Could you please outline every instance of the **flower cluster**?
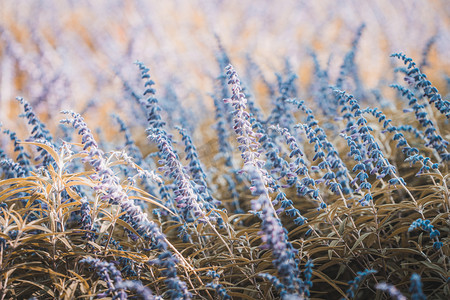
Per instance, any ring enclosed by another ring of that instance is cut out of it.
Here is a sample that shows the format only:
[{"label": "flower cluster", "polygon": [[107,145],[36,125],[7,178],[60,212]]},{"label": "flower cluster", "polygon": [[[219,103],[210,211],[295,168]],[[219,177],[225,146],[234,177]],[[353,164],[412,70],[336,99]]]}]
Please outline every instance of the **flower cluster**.
[{"label": "flower cluster", "polygon": [[[52,141],[53,139],[49,131],[45,128],[45,124],[40,121],[35,114],[30,104],[21,97],[18,97],[17,100],[22,104],[24,108],[24,112],[23,116],[28,120],[28,124],[32,125],[31,134],[32,134],[30,138],[33,141],[40,140],[44,140],[48,143],[53,144]],[[50,163],[54,162],[53,158],[42,148],[38,147],[37,151],[41,154],[34,159],[37,161],[42,159],[42,165],[46,166]]]},{"label": "flower cluster", "polygon": [[[319,201],[319,210],[327,207],[321,196],[318,189],[316,187],[316,181],[309,176],[308,166],[303,158],[304,154],[299,147],[296,139],[292,136],[287,128],[271,127],[280,133],[283,136],[291,151],[289,157],[295,160],[289,164],[289,171],[287,175],[288,179],[292,177],[291,181],[294,181],[294,178],[297,186],[297,194],[301,196],[309,195],[311,197],[315,200]],[[292,208],[286,211],[290,215],[300,214],[298,210],[294,208]],[[301,220],[297,220],[300,221],[302,225],[305,219],[305,218],[300,215]],[[305,176],[301,179],[299,179],[298,176]],[[289,204],[292,206],[292,200]],[[282,206],[284,204],[282,201]]]},{"label": "flower cluster", "polygon": [[392,139],[397,142],[396,148],[402,148],[402,152],[407,156],[406,161],[410,161],[412,165],[418,162],[422,163],[422,167],[417,174],[418,175],[430,170],[431,169],[437,169],[439,164],[432,163],[430,158],[419,154],[419,150],[417,148],[410,146],[403,133],[400,132],[401,129],[404,129],[404,127],[396,126],[392,125],[383,112],[377,108],[367,108],[361,112],[366,113],[370,113],[377,118],[379,122],[383,122],[383,127],[385,128],[384,133],[387,132],[395,134]]},{"label": "flower cluster", "polygon": [[8,135],[9,135],[11,141],[13,141],[14,145],[14,152],[18,152],[18,154],[15,160],[16,163],[18,163],[24,172],[24,176],[29,176],[31,171],[32,171],[32,165],[29,159],[30,159],[30,155],[29,154],[25,152],[23,146],[19,143],[21,143],[20,139],[18,139],[15,132],[9,130],[5,130],[2,132]]},{"label": "flower cluster", "polygon": [[378,271],[373,270],[369,270],[365,269],[367,270],[357,272],[357,276],[352,280],[347,283],[350,285],[350,286],[348,290],[346,292],[347,297],[352,298],[354,298],[359,287],[364,280],[368,275],[376,273]]},{"label": "flower cluster", "polygon": [[231,146],[228,141],[228,131],[226,130],[224,112],[226,115],[225,109],[220,100],[213,96],[213,98],[215,109],[215,115],[216,123],[214,126],[217,132],[218,144],[219,153],[218,156],[225,157],[225,166],[232,167],[232,160],[231,153],[232,151]]},{"label": "flower cluster", "polygon": [[[239,194],[236,188],[236,181],[228,174],[224,174],[223,176],[227,184],[229,192],[233,201],[232,204],[235,210],[235,213],[238,214],[245,212],[241,209],[239,201]],[[236,178],[239,182],[243,182],[241,176],[237,173],[235,173]]]},{"label": "flower cluster", "polygon": [[125,280],[127,281],[123,281],[116,284],[116,288],[123,289],[127,289],[133,291],[144,300],[161,300],[164,298],[157,296],[153,295],[150,289],[144,286],[143,286],[141,282],[137,281]]},{"label": "flower cluster", "polygon": [[251,202],[253,211],[261,211],[260,218],[262,220],[261,229],[261,240],[265,243],[264,248],[270,249],[274,258],[273,263],[278,272],[279,281],[276,287],[282,291],[281,294],[282,298],[294,294],[300,295],[304,293],[307,288],[300,277],[300,271],[298,267],[299,260],[295,258],[298,251],[293,248],[292,244],[288,241],[286,231],[282,225],[280,220],[277,216],[271,204],[267,188],[261,174],[255,166],[248,166],[244,168],[250,178],[254,189],[252,194],[259,197]]},{"label": "flower cluster", "polygon": [[340,89],[344,89],[344,82],[347,75],[352,77],[356,87],[356,96],[362,96],[362,83],[358,75],[357,65],[355,62],[355,58],[357,50],[357,47],[361,38],[362,33],[365,27],[365,23],[361,24],[357,30],[356,35],[352,42],[352,46],[346,55],[343,63],[340,68],[340,72],[339,76],[336,81],[336,88]]},{"label": "flower cluster", "polygon": [[177,207],[181,215],[184,219],[190,221],[192,216],[202,222],[206,220],[205,212],[203,210],[203,203],[199,200],[200,195],[196,193],[191,183],[188,173],[179,160],[178,154],[174,151],[171,140],[164,130],[157,128],[148,128],[147,131],[149,133],[148,138],[157,144],[161,158],[160,163],[162,166],[158,169],[165,174],[164,176],[174,179],[174,184],[175,202],[177,203]]},{"label": "flower cluster", "polygon": [[313,272],[312,270],[314,266],[313,262],[312,260],[308,260],[305,266],[305,269],[303,273],[304,275],[305,281],[304,279],[305,289],[305,293],[309,298],[310,294],[309,290],[313,285],[313,284],[311,280]]},{"label": "flower cluster", "polygon": [[411,299],[414,300],[426,300],[426,297],[423,292],[422,288],[422,284],[420,275],[416,273],[413,273],[410,280],[411,282],[411,284],[409,290],[411,293]]},{"label": "flower cluster", "polygon": [[132,137],[129,129],[126,125],[124,121],[117,115],[114,114],[113,116],[116,120],[120,127],[120,132],[124,132],[125,142],[125,147],[126,145],[128,151],[127,152],[129,156],[131,156],[136,163],[142,166],[146,163],[139,148],[136,146],[135,142]]},{"label": "flower cluster", "polygon": [[[136,265],[135,261],[126,257],[122,256],[119,256],[117,260],[117,261],[114,262],[123,267],[122,268],[121,270],[120,270],[122,274],[123,275],[127,277],[136,277],[137,275],[136,270],[135,272]],[[111,237],[109,241],[109,244],[115,247],[116,247],[117,250],[121,251],[125,251],[124,247],[120,244],[120,242]]]},{"label": "flower cluster", "polygon": [[413,92],[406,88],[398,85],[390,85],[399,91],[402,95],[407,97],[409,106],[411,106],[419,123],[424,127],[424,131],[426,143],[425,146],[430,147],[434,149],[441,155],[444,160],[450,160],[450,156],[446,150],[448,146],[449,142],[442,137],[438,132],[436,127],[432,120],[428,118],[428,114],[425,109],[425,105],[419,103]]},{"label": "flower cluster", "polygon": [[[351,150],[350,154],[358,164],[355,167],[359,172],[355,179],[357,179],[362,183],[369,177],[368,173],[373,174],[377,174],[377,178],[383,178],[389,174],[391,178],[388,183],[395,186],[397,184],[406,185],[405,181],[401,177],[397,176],[396,169],[388,160],[384,155],[379,144],[376,141],[374,137],[371,133],[372,129],[365,118],[358,102],[352,95],[348,95],[342,91],[335,91],[335,95],[340,106],[342,106],[341,112],[345,112],[344,117],[348,121],[345,129],[346,135],[344,135]],[[391,120],[385,120],[383,124],[384,129],[388,126]]]},{"label": "flower cluster", "polygon": [[219,66],[220,74],[217,78],[218,85],[216,85],[216,95],[220,95],[218,100],[216,109],[219,109],[223,115],[224,121],[227,123],[223,125],[226,125],[232,126],[233,117],[231,113],[233,107],[228,103],[219,100],[230,98],[229,97],[229,91],[228,84],[227,75],[224,71],[229,64],[230,64],[230,60],[226,51],[221,42],[220,37],[216,36],[219,48],[219,51],[216,55],[216,60]]},{"label": "flower cluster", "polygon": [[398,300],[407,300],[407,298],[394,286],[390,284],[383,282],[376,285],[376,289],[383,291],[389,294],[393,299]]},{"label": "flower cluster", "polygon": [[165,251],[159,255],[157,259],[151,260],[147,263],[157,265],[164,268],[161,272],[161,276],[166,277],[165,282],[170,290],[168,292],[172,300],[173,299],[181,299],[186,300],[191,299],[192,295],[188,290],[186,283],[180,280],[177,275],[176,270],[176,266],[178,261],[169,251]]},{"label": "flower cluster", "polygon": [[253,99],[252,95],[246,92],[245,88],[243,88],[243,91],[245,96],[247,100],[248,108],[251,116],[260,122],[263,122],[263,117],[264,119],[262,112],[257,106],[254,100]]},{"label": "flower cluster", "polygon": [[123,288],[118,287],[123,281],[120,271],[118,271],[114,264],[105,262],[97,258],[87,257],[79,261],[81,263],[85,263],[89,264],[91,268],[95,269],[97,271],[97,275],[107,284],[108,290],[102,294],[98,294],[97,297],[105,297],[111,294],[113,295],[113,299],[118,299],[123,300],[127,299],[127,295]]},{"label": "flower cluster", "polygon": [[[142,285],[141,281],[123,281],[123,279],[120,271],[117,270],[116,266],[112,263],[104,262],[97,258],[87,257],[79,261],[83,263],[89,264],[90,268],[95,269],[99,277],[107,284],[108,290],[96,296],[99,298],[105,297],[111,294],[113,295],[112,299],[119,299],[121,300],[128,299],[128,296],[125,291],[126,289],[135,291],[138,295],[147,300],[159,300],[163,298],[157,297],[153,295],[150,289]],[[171,299],[180,299],[180,297],[174,297]]]},{"label": "flower cluster", "polygon": [[422,59],[420,64],[420,68],[423,68],[430,65],[429,64],[428,59],[430,51],[432,47],[437,41],[437,39],[438,35],[434,35],[428,40],[422,52]]},{"label": "flower cluster", "polygon": [[195,114],[192,107],[184,107],[180,101],[175,90],[175,87],[171,84],[166,84],[164,87],[164,94],[161,103],[162,110],[166,112],[165,116],[169,124],[178,124],[185,128],[190,132],[194,132],[196,124],[198,124],[198,118],[199,114]]},{"label": "flower cluster", "polygon": [[297,127],[302,127],[305,132],[310,143],[314,144],[315,155],[312,161],[314,161],[321,157],[322,162],[318,164],[318,168],[326,171],[326,173],[321,180],[325,181],[333,193],[339,193],[348,194],[352,193],[349,180],[350,176],[349,171],[339,155],[338,151],[328,139],[326,134],[322,127],[319,126],[319,122],[315,117],[311,109],[305,106],[304,101],[290,100],[289,103],[295,105],[307,115],[306,124],[301,125],[297,125]]},{"label": "flower cluster", "polygon": [[0,159],[1,169],[1,170],[4,175],[4,179],[15,178],[25,177],[26,175],[26,169],[23,168],[20,164],[13,161],[13,160],[9,158],[5,158],[1,160]]},{"label": "flower cluster", "polygon": [[199,200],[200,195],[195,191],[190,181],[189,176],[179,160],[178,155],[173,147],[171,138],[164,129],[166,123],[162,119],[159,113],[161,109],[158,105],[158,100],[154,97],[155,91],[153,87],[154,81],[150,79],[149,70],[142,62],[136,62],[141,72],[141,78],[146,81],[144,85],[145,89],[143,96],[150,94],[149,98],[145,102],[140,98],[139,102],[146,112],[149,127],[147,130],[148,138],[157,144],[159,151],[159,155],[162,159],[158,162],[162,165],[158,170],[164,172],[164,176],[174,179],[173,188],[175,195],[175,201],[182,217],[186,220],[191,220],[191,216],[202,221],[206,219],[203,209],[203,203]]},{"label": "flower cluster", "polygon": [[419,218],[411,224],[407,232],[411,232],[417,228],[420,228],[425,231],[430,233],[430,239],[435,240],[436,240],[433,244],[433,248],[437,250],[439,250],[443,245],[443,243],[439,241],[440,232],[436,229],[434,229],[434,227],[429,220],[426,220]]},{"label": "flower cluster", "polygon": [[177,126],[179,132],[185,145],[185,151],[186,155],[185,159],[189,161],[189,173],[191,174],[192,178],[196,185],[196,189],[202,194],[203,198],[208,204],[204,206],[209,212],[212,208],[217,209],[218,205],[220,205],[220,201],[217,200],[212,197],[211,192],[206,181],[207,176],[204,171],[201,163],[198,156],[196,148],[190,136],[185,129]]},{"label": "flower cluster", "polygon": [[[349,172],[332,143],[328,141],[325,131],[321,128],[312,111],[304,105],[304,101],[290,100],[288,102],[295,105],[307,114],[306,124],[298,124],[295,128],[301,128],[304,132],[310,143],[314,144],[314,148],[315,154],[313,158],[313,162],[318,160],[322,161],[317,166],[313,166],[310,170],[324,170],[325,174],[319,180],[313,180],[308,174],[306,165],[302,168],[303,172],[307,177],[302,180],[303,186],[299,186],[299,194],[310,193],[313,199],[320,201],[319,209],[323,209],[327,207],[317,188],[308,188],[309,183],[314,187],[318,184],[324,182],[333,193],[340,195],[346,206],[347,204],[344,194],[352,193],[348,179],[350,177]],[[293,143],[290,144],[292,148]]]},{"label": "flower cluster", "polygon": [[290,98],[295,92],[295,88],[294,83],[297,76],[294,74],[290,74],[284,82],[279,74],[278,76],[279,86],[279,90],[280,96],[275,100],[274,104],[274,108],[270,114],[269,118],[267,121],[268,124],[274,125],[278,125],[292,130],[292,126],[295,124],[295,120],[292,114],[286,104],[286,100]]},{"label": "flower cluster", "polygon": [[[95,169],[96,173],[92,175],[94,180],[98,180],[99,184],[94,189],[103,194],[100,198],[103,200],[115,205],[119,205],[122,211],[126,213],[120,217],[126,222],[131,225],[136,232],[146,241],[150,242],[152,247],[164,251],[166,257],[170,256],[175,260],[167,249],[168,245],[165,237],[161,232],[159,228],[154,222],[149,220],[146,213],[143,213],[139,206],[135,205],[132,200],[129,199],[127,194],[120,184],[119,179],[107,165],[103,152],[99,149],[95,140],[90,130],[81,115],[73,112],[63,112],[71,115],[72,119],[63,120],[62,122],[70,124],[75,128],[82,137],[83,148],[87,153],[85,160]],[[181,286],[185,288],[186,284],[178,279],[174,266],[171,264],[171,275],[176,274],[166,280],[173,287],[177,287],[177,292]],[[132,239],[138,238],[133,233],[127,232]],[[186,293],[186,299],[191,297]]]},{"label": "flower cluster", "polygon": [[[297,217],[294,222],[301,226],[306,220],[297,209],[292,206],[292,201],[286,198],[286,194],[280,190],[280,186],[273,177],[267,170],[267,168],[272,169],[272,173],[281,172],[281,178],[287,175],[287,162],[278,155],[278,147],[273,143],[264,130],[261,123],[255,119],[250,117],[249,113],[245,110],[247,101],[242,91],[239,80],[236,73],[230,65],[227,69],[230,78],[229,82],[232,86],[233,95],[231,99],[224,99],[224,101],[232,103],[235,108],[234,114],[235,118],[234,122],[235,124],[234,129],[238,136],[237,140],[241,145],[237,147],[242,153],[241,155],[244,160],[244,169],[249,166],[255,166],[264,179],[269,192],[277,192],[277,195],[273,202],[274,205],[281,201],[281,207],[276,213],[280,213],[287,208],[291,208],[285,212],[293,217]],[[266,149],[266,155],[269,159],[269,163],[260,159],[261,151]],[[256,187],[251,187],[252,191]],[[254,124],[251,126],[251,121]],[[258,130],[255,133],[254,129]]]},{"label": "flower cluster", "polygon": [[90,214],[91,209],[88,201],[85,197],[80,201],[82,202],[80,210],[81,217],[80,221],[81,227],[81,229],[86,230],[85,234],[84,235],[85,238],[92,241],[95,235],[92,231],[94,230],[94,227],[92,222],[92,218]]},{"label": "flower cluster", "polygon": [[[268,135],[259,121],[254,118],[251,118],[252,128],[260,137],[258,142],[261,143],[261,151],[265,149],[265,155],[268,159],[265,164],[265,169],[271,172],[266,175],[268,187],[273,191],[277,193],[277,195],[273,201],[273,205],[276,205],[281,202],[281,206],[277,211],[277,215],[284,211],[291,217],[297,218],[293,221],[298,225],[303,225],[306,220],[300,213],[300,211],[294,207],[292,200],[288,199],[285,193],[280,189],[293,186],[297,183],[298,179],[296,174],[289,170],[289,163],[279,155],[279,148],[269,135]],[[275,130],[279,127],[270,126],[270,129]],[[278,184],[283,179],[285,179],[285,184]]]},{"label": "flower cluster", "polygon": [[264,161],[259,159],[259,153],[255,151],[260,148],[260,143],[255,139],[262,136],[254,133],[250,125],[248,112],[246,110],[246,99],[242,91],[237,74],[233,67],[230,64],[227,68],[227,72],[232,89],[232,98],[223,100],[232,104],[235,109],[234,113],[234,129],[238,137],[237,139],[240,144],[239,148],[242,153],[242,157],[244,161],[244,166],[243,170],[247,173],[251,181],[251,188],[252,194],[259,197],[251,202],[252,210],[256,212],[262,221],[261,228],[261,237],[265,248],[271,249],[274,258],[273,263],[277,270],[280,280],[276,287],[282,291],[281,294],[282,298],[292,294],[302,295],[306,287],[300,277],[300,271],[298,267],[298,261],[295,257],[297,252],[292,245],[287,239],[286,231],[283,227],[272,204],[269,194],[274,190],[269,185],[272,181],[267,171],[263,169]]},{"label": "flower cluster", "polygon": [[155,128],[160,128],[164,127],[166,123],[162,119],[160,113],[161,109],[158,105],[158,100],[154,97],[155,93],[155,89],[152,86],[156,83],[150,79],[149,70],[142,62],[137,61],[135,64],[138,65],[141,72],[141,78],[146,81],[144,82],[145,91],[143,92],[143,96],[149,95],[149,97],[145,100],[139,97],[139,102],[143,108],[146,112],[147,116],[147,120],[150,127]]},{"label": "flower cluster", "polygon": [[[225,103],[230,103],[235,109],[233,113],[234,118],[233,120],[234,124],[233,128],[237,136],[237,140],[240,145],[238,147],[244,162],[244,166],[253,166],[257,168],[262,175],[266,184],[272,181],[267,171],[263,167],[265,163],[264,161],[260,159],[261,154],[257,151],[261,148],[261,146],[257,139],[262,137],[262,133],[255,133],[252,128],[250,121],[250,116],[246,109],[246,105],[247,101],[242,91],[239,79],[236,72],[232,66],[228,65],[226,69],[229,79],[228,83],[231,85],[232,93],[232,97],[224,100]],[[274,192],[271,187],[268,192]]]},{"label": "flower cluster", "polygon": [[[270,137],[267,133],[260,121],[253,117],[250,117],[250,121],[253,130],[259,137],[258,141],[262,149],[260,151],[264,150],[267,159],[265,167],[271,174],[279,174],[278,180],[284,178],[287,174],[288,163],[280,156],[280,151],[279,147],[274,139],[276,137]],[[295,184],[295,181],[291,181],[287,178],[287,185],[291,186]]]},{"label": "flower cluster", "polygon": [[[16,133],[9,130],[4,130],[3,133],[8,134],[10,138],[14,143],[14,151],[19,153],[15,161],[9,158],[8,157],[5,152],[1,147],[0,150],[0,166],[1,164],[0,172],[0,176],[3,172],[4,176],[4,179],[12,178],[23,177],[29,176],[32,169],[33,168],[29,160],[30,156],[25,152],[20,140],[16,138]],[[2,126],[1,121],[0,123],[0,129]]]},{"label": "flower cluster", "polygon": [[214,271],[211,270],[207,272],[207,276],[214,278],[212,279],[214,280],[206,285],[206,286],[215,289],[217,293],[224,300],[231,299],[231,298],[227,293],[226,289],[219,282],[220,275]]},{"label": "flower cluster", "polygon": [[436,87],[432,86],[431,82],[428,80],[426,75],[422,73],[413,60],[402,53],[395,53],[390,56],[395,57],[402,60],[406,66],[407,71],[405,79],[408,83],[418,89],[422,89],[424,92],[424,96],[427,97],[430,104],[434,103],[434,105],[438,110],[440,112],[445,115],[447,119],[450,118],[450,101],[443,100]]},{"label": "flower cluster", "polygon": [[327,69],[322,69],[318,60],[316,53],[312,50],[310,53],[314,64],[314,74],[313,72],[314,79],[312,82],[311,93],[314,99],[314,102],[317,103],[322,112],[326,116],[330,116],[335,115],[336,109],[336,105],[333,100],[329,91],[329,77]]},{"label": "flower cluster", "polygon": [[[140,149],[136,146],[135,142],[132,137],[130,132],[124,121],[117,115],[112,115],[118,122],[120,127],[120,131],[124,133],[125,139],[125,145],[127,148],[127,153],[137,165],[141,166],[143,170],[148,170],[152,168],[150,166],[144,158]],[[154,185],[155,180],[148,180],[148,178],[152,178],[156,175],[153,174],[149,176],[139,176],[142,180],[143,187],[149,194],[154,195],[156,194],[155,191],[158,187]],[[142,171],[138,170],[138,175]],[[156,182],[160,183],[160,178]]]}]

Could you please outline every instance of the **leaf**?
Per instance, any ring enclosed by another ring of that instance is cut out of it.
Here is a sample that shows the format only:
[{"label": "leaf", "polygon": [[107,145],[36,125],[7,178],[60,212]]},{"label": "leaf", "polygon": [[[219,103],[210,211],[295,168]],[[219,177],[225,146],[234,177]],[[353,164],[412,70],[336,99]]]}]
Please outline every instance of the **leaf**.
[{"label": "leaf", "polygon": [[126,228],[132,232],[134,234],[139,237],[141,236],[136,232],[134,228],[130,227],[132,226],[130,225],[124,221],[120,219],[117,219],[116,222],[117,223],[122,226]]},{"label": "leaf", "polygon": [[59,277],[68,278],[67,276],[58,272],[52,270],[48,268],[45,268],[37,266],[26,264],[24,264],[16,268],[20,269],[31,270],[40,272],[41,273],[47,273],[51,275]]},{"label": "leaf", "polygon": [[176,216],[176,214],[166,207],[158,202],[145,197],[135,196],[131,196],[128,198],[132,199],[136,199],[144,201],[150,203],[159,207],[163,209],[168,212],[174,216]]},{"label": "leaf", "polygon": [[51,289],[50,287],[44,285],[34,281],[32,281],[21,279],[16,279],[15,281],[27,283],[35,286],[46,292],[47,294],[51,296],[52,299],[56,299],[55,295]]},{"label": "leaf", "polygon": [[29,176],[31,177],[16,178],[12,178],[4,180],[0,180],[0,186],[3,185],[11,185],[13,184],[17,186],[17,187],[24,186],[36,186],[40,185],[34,181],[38,178],[35,176]]},{"label": "leaf", "polygon": [[328,247],[330,250],[328,250],[328,258],[331,259],[332,257],[332,250],[330,249],[334,249],[334,247],[335,247],[339,244],[340,240],[335,240],[331,241],[331,242],[329,247]]},{"label": "leaf", "polygon": [[31,230],[38,230],[49,233],[51,232],[49,228],[43,226],[37,225],[28,224],[28,225],[23,228],[22,229],[23,233],[24,232]]},{"label": "leaf", "polygon": [[342,222],[339,226],[339,227],[338,231],[341,236],[344,233],[348,218],[344,218],[342,221]]},{"label": "leaf", "polygon": [[325,246],[314,246],[310,249],[308,249],[308,254],[311,255],[318,253],[327,251],[331,251],[331,250],[336,248],[337,247]]},{"label": "leaf", "polygon": [[10,201],[15,200],[19,200],[19,198],[9,199],[8,198],[16,194],[18,194],[22,192],[25,192],[30,191],[30,194],[33,187],[30,187],[18,188],[14,186],[12,187],[7,189],[3,191],[1,191],[0,195],[0,202]]},{"label": "leaf", "polygon": [[443,278],[448,278],[448,273],[441,267],[431,262],[427,261],[420,261],[420,263],[433,270],[440,274]]},{"label": "leaf", "polygon": [[103,222],[101,225],[100,230],[99,228],[99,233],[103,233],[107,232],[107,231],[112,225],[112,223],[110,222]]},{"label": "leaf", "polygon": [[103,248],[96,243],[95,243],[91,241],[86,242],[91,246],[95,248],[99,251],[103,251]]},{"label": "leaf", "polygon": [[69,187],[82,185],[80,186],[88,186],[92,188],[93,188],[97,185],[95,183],[90,180],[89,179],[76,177],[76,179],[64,181],[65,184],[64,184],[66,188]]},{"label": "leaf", "polygon": [[[243,299],[254,300],[255,298],[242,293],[236,292],[227,291],[229,292],[227,294],[232,297],[236,297],[233,299]],[[254,292],[256,291],[252,290],[250,291]]]},{"label": "leaf", "polygon": [[203,235],[204,233],[204,228],[205,224],[201,222],[200,221],[197,225],[197,226],[196,230],[199,235]]},{"label": "leaf", "polygon": [[52,233],[39,234],[31,235],[21,239],[21,242],[25,243],[31,241],[37,240],[41,240],[41,239],[46,237],[64,235],[69,234],[66,232],[50,232]]},{"label": "leaf", "polygon": [[236,237],[240,237],[246,235],[246,234],[251,235],[253,233],[258,232],[262,229],[258,228],[246,228],[242,229],[236,232]]},{"label": "leaf", "polygon": [[346,293],[345,293],[337,286],[333,280],[326,275],[320,271],[316,270],[313,270],[313,275],[315,275],[323,280],[331,286],[337,291],[345,298],[343,299],[347,299]]},{"label": "leaf", "polygon": [[[211,211],[213,211],[219,214],[226,224],[228,224],[229,223],[228,216],[224,211],[216,209],[212,209]],[[209,215],[211,212],[207,215],[209,216]]]},{"label": "leaf", "polygon": [[76,193],[70,188],[65,187],[67,188],[65,190],[72,199],[78,199],[79,201],[80,196]]},{"label": "leaf", "polygon": [[64,237],[59,237],[58,240],[62,242],[66,247],[66,249],[73,250],[73,248],[69,241],[70,240],[68,240]]},{"label": "leaf", "polygon": [[64,300],[70,300],[76,298],[74,297],[77,290],[77,287],[79,283],[76,281],[74,281],[64,292]]},{"label": "leaf", "polygon": [[75,272],[69,269],[68,272],[70,273],[77,278],[78,278],[78,279],[83,286],[85,290],[89,290],[89,285],[85,279],[81,276]]},{"label": "leaf", "polygon": [[[75,159],[80,158],[84,158],[88,156],[88,154],[86,153],[80,152],[72,155],[68,158],[63,161],[65,162],[69,162]],[[69,144],[76,145],[81,148],[83,148],[83,144],[77,143],[71,143]]]},{"label": "leaf", "polygon": [[57,208],[57,211],[63,211],[65,213],[68,208],[75,208],[77,210],[81,209],[78,206],[82,203],[78,201],[70,201],[72,202],[67,202],[61,205]]},{"label": "leaf", "polygon": [[59,156],[55,151],[54,149],[53,149],[49,146],[48,145],[36,142],[20,142],[20,144],[34,145],[35,146],[45,149],[51,156],[54,159],[58,166],[58,168],[60,168],[61,162]]},{"label": "leaf", "polygon": [[371,235],[375,234],[372,232],[368,232],[366,233],[365,233],[359,237],[351,249],[352,253],[359,245],[360,243],[361,245],[364,240],[365,239]]}]

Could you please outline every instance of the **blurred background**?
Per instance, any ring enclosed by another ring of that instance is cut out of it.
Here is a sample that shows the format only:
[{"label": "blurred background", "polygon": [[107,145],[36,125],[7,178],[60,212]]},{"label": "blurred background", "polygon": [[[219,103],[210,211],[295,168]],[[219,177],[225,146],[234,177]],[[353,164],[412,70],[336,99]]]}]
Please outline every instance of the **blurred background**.
[{"label": "blurred background", "polygon": [[[298,75],[299,95],[310,86],[314,65],[311,53],[315,53],[321,66],[328,69],[330,78],[337,78],[340,67],[360,26],[365,24],[356,55],[356,60],[363,83],[370,89],[391,83],[394,65],[399,66],[400,62],[388,57],[392,53],[402,51],[419,63],[423,63],[423,71],[442,92],[446,90],[445,79],[450,69],[450,4],[447,0],[369,1],[354,0],[338,1],[275,1],[209,0],[176,1],[60,0],[1,0],[0,5],[0,118],[4,128],[20,128],[16,118],[22,110],[14,97],[21,96],[30,102],[41,119],[53,130],[57,129],[61,109],[71,109],[83,114],[92,128],[100,127],[112,111],[125,112],[130,103],[124,99],[123,79],[137,86],[141,85],[138,69],[133,63],[138,59],[149,67],[162,107],[165,99],[176,96],[182,108],[200,125],[204,121],[197,117],[213,110],[213,102],[209,94],[214,93],[214,84],[221,71],[215,59],[222,47],[245,82],[249,64],[256,65],[269,82],[276,82],[275,73],[289,68]],[[261,101],[264,90],[256,85],[249,87],[257,103]],[[421,62],[422,52],[429,50],[428,62]]]}]

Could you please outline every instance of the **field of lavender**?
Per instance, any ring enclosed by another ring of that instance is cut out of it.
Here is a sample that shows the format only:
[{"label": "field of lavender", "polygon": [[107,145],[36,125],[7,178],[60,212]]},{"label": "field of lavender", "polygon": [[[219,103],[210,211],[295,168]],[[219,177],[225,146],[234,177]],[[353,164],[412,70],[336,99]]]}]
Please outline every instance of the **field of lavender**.
[{"label": "field of lavender", "polygon": [[237,1],[135,1],[0,0],[0,299],[391,299],[450,299],[450,154],[448,148],[450,137],[450,8],[445,1]]}]

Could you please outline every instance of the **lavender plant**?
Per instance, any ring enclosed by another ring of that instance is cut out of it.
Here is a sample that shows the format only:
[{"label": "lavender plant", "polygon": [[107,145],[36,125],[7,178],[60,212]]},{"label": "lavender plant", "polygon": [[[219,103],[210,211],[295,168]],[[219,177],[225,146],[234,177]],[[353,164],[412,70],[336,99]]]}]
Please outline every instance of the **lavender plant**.
[{"label": "lavender plant", "polygon": [[402,60],[406,66],[406,70],[407,70],[405,79],[410,85],[423,91],[426,98],[428,98],[429,104],[433,104],[439,112],[446,116],[447,119],[450,118],[450,102],[446,100],[443,100],[436,87],[432,86],[431,82],[428,80],[426,75],[422,73],[413,60],[402,53],[395,53],[391,55],[391,56]]},{"label": "lavender plant", "polygon": [[243,170],[249,175],[251,182],[251,193],[259,198],[252,201],[252,210],[259,213],[258,215],[262,221],[261,230],[262,236],[262,240],[267,248],[271,249],[274,258],[273,263],[281,280],[273,278],[271,275],[265,274],[263,276],[276,283],[276,288],[282,291],[280,294],[283,299],[288,299],[294,295],[300,296],[305,293],[306,289],[304,282],[299,278],[300,272],[298,266],[298,262],[295,258],[296,251],[288,241],[285,230],[282,225],[272,204],[269,194],[274,190],[267,185],[270,181],[267,171],[263,170],[263,162],[256,151],[258,148],[258,143],[255,139],[256,135],[251,128],[248,119],[250,115],[246,111],[246,99],[243,94],[237,74],[230,64],[227,68],[227,73],[229,77],[229,83],[232,88],[232,95],[231,99],[225,99],[232,104],[235,109],[234,116],[235,131],[238,136],[237,140],[241,143],[240,148],[244,162]]},{"label": "lavender plant", "polygon": [[[416,6],[396,4],[408,18],[408,37],[397,37],[390,29],[398,23],[387,22],[377,4],[366,4],[358,20],[338,15],[346,5],[332,3],[326,20],[318,27],[310,18],[319,19],[324,7],[312,2],[307,6],[318,9],[308,16],[304,3],[295,8],[282,1],[271,5],[275,9],[260,22],[266,2],[256,8],[244,3],[204,3],[195,7],[195,24],[180,18],[180,12],[190,11],[189,5],[178,3],[176,11],[167,3],[100,1],[93,4],[71,3],[70,15],[59,13],[68,5],[63,1],[50,10],[23,3],[1,5],[6,17],[0,19],[0,113],[3,134],[0,139],[0,299],[75,299],[82,298],[143,299],[443,299],[449,298],[449,215],[448,92],[445,56],[445,22],[429,22],[415,15]],[[374,54],[375,47],[360,46],[364,29],[364,43],[371,43],[377,31],[389,33],[376,44],[402,43],[413,56],[418,54],[406,44],[417,44],[414,25],[422,24],[420,34],[430,34],[428,24],[440,24],[436,36],[425,42],[419,67],[403,53],[392,54],[405,63],[404,67],[387,70],[388,58]],[[195,35],[174,38],[166,31],[175,20],[185,32],[214,26],[218,47],[201,52],[211,35],[200,42]],[[239,78],[230,61],[241,67],[237,51],[249,51],[246,58],[246,76]],[[277,40],[253,42],[251,29],[262,25],[259,35],[276,34]],[[68,109],[62,128],[53,122],[61,106]],[[138,56],[150,62],[155,73],[137,60],[138,72],[131,63]],[[290,26],[280,33],[279,10]],[[361,22],[366,23],[348,36],[344,30]],[[173,17],[162,22],[160,11],[173,11]],[[85,9],[94,17],[95,25],[85,23]],[[19,92],[29,100],[9,101]],[[340,28],[338,37],[330,35],[330,28]],[[428,14],[433,3],[420,5]],[[112,12],[117,20],[111,24],[107,16]],[[163,86],[162,93],[155,89],[156,81]],[[240,23],[230,16],[245,16]],[[219,71],[210,61],[215,55]],[[398,84],[399,75],[404,77],[405,85]],[[232,35],[222,30],[225,23]],[[32,13],[34,21],[23,19]],[[146,48],[151,40],[157,47]],[[430,79],[422,73],[425,66]],[[211,101],[202,101],[207,93]],[[23,119],[14,117],[21,111]]]},{"label": "lavender plant", "polygon": [[[136,205],[129,199],[127,194],[120,184],[119,179],[108,166],[103,151],[99,149],[93,136],[83,119],[79,114],[72,112],[64,112],[71,115],[73,119],[66,119],[61,122],[71,124],[78,132],[82,137],[83,149],[87,154],[84,161],[89,163],[95,169],[96,173],[94,179],[100,182],[94,189],[101,194],[100,199],[114,205],[118,205],[125,214],[122,214],[120,218],[127,222],[142,239],[148,242],[152,248],[158,249],[164,251],[154,263],[159,264],[167,269],[166,281],[171,290],[171,294],[173,299],[181,298],[190,299],[191,295],[188,291],[185,283],[179,280],[174,269],[177,261],[168,250],[168,244],[166,239],[156,224],[152,221],[148,220],[147,215]],[[139,238],[130,230],[128,234],[133,241]]]}]

